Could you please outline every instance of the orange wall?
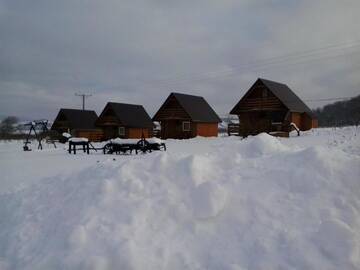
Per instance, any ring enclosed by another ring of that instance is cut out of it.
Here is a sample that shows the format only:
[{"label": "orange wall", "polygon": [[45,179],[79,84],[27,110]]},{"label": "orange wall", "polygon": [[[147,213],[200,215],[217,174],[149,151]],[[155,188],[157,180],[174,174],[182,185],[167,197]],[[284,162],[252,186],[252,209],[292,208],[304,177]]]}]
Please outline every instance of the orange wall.
[{"label": "orange wall", "polygon": [[311,130],[309,129],[314,128],[318,127],[318,123],[317,119],[314,119],[306,113],[297,113],[293,112],[291,115],[291,121],[296,124],[301,131]]},{"label": "orange wall", "polygon": [[196,124],[197,136],[210,137],[218,136],[218,124],[216,123],[198,123]]},{"label": "orange wall", "polygon": [[312,127],[314,128],[318,128],[318,119],[312,119]]},{"label": "orange wall", "polygon": [[305,113],[303,113],[302,118],[302,125],[301,130],[305,131],[306,130],[310,130],[312,128],[317,128],[318,126],[318,121],[317,119],[313,119],[312,117]]},{"label": "orange wall", "polygon": [[292,112],[291,115],[291,122],[295,123],[297,127],[301,130],[302,128],[302,118],[300,113]]},{"label": "orange wall", "polygon": [[143,134],[145,138],[148,138],[149,136],[149,129],[135,128],[127,128],[128,132],[127,137],[130,138],[140,138],[138,139],[142,138],[142,136]]},{"label": "orange wall", "polygon": [[86,138],[90,140],[88,141],[96,142],[101,141],[103,137],[103,131],[99,130],[78,130],[75,132],[75,136],[80,137]]}]

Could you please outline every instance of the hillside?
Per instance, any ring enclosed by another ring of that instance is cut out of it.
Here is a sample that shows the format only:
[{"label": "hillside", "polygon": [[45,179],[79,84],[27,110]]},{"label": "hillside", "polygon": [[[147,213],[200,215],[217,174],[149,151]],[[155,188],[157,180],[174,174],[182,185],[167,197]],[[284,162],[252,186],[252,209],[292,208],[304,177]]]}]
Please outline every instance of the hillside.
[{"label": "hillside", "polygon": [[327,105],[322,108],[317,109],[313,112],[317,115],[319,122],[319,126],[326,127],[335,126],[358,125],[360,124],[360,95],[358,96],[346,101],[342,101],[336,102],[332,104]]}]

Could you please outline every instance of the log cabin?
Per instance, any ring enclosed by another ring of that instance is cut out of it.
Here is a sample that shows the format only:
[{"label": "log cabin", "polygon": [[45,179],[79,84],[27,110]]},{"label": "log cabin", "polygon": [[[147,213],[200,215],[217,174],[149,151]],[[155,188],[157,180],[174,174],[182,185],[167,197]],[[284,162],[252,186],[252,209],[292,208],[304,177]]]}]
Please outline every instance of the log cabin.
[{"label": "log cabin", "polygon": [[83,137],[87,138],[91,141],[100,141],[102,138],[102,130],[95,127],[95,123],[98,117],[95,111],[89,110],[67,109],[62,108],[57,115],[52,125],[51,130],[57,131],[60,134],[66,132],[70,134],[75,137]]},{"label": "log cabin", "polygon": [[239,116],[239,135],[242,136],[254,135],[262,132],[266,132],[278,136],[288,137],[291,130],[295,123],[299,130],[304,131],[317,127],[318,123],[316,117],[308,106],[285,84],[259,78],[251,87],[231,111],[230,113]]},{"label": "log cabin", "polygon": [[104,109],[98,118],[96,122],[96,126],[100,127],[103,131],[105,140],[119,137],[120,138],[128,139],[133,138],[141,138],[143,137],[147,138],[152,136],[152,131],[154,126],[152,121],[150,117],[142,105],[137,105],[131,104],[108,102]]},{"label": "log cabin", "polygon": [[164,139],[172,138],[177,139],[183,139],[192,138],[197,136],[210,137],[218,135],[218,123],[222,121],[203,97],[178,93],[171,93],[154,116],[153,121],[159,122],[161,127],[160,137]]}]

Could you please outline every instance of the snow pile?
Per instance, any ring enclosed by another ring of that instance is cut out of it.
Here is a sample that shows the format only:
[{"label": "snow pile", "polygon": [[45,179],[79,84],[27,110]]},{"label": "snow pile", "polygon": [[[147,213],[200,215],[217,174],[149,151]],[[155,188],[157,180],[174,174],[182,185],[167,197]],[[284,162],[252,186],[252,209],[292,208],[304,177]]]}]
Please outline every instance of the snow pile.
[{"label": "snow pile", "polygon": [[146,140],[150,143],[159,143],[160,144],[166,142],[162,140],[162,139],[154,137],[151,138],[147,138]]},{"label": "snow pile", "polygon": [[139,142],[140,139],[128,139],[118,138],[114,138],[116,139],[111,139],[108,141],[109,143],[120,144],[137,144],[135,143]]},{"label": "snow pile", "polygon": [[67,177],[53,177],[20,191],[0,196],[0,269],[360,269],[360,202],[359,193],[360,157],[335,148],[321,146],[304,148],[287,146],[280,140],[264,134],[240,141],[233,139],[216,141],[214,148],[207,153],[186,155],[166,152],[134,156],[121,162],[111,158]]},{"label": "snow pile", "polygon": [[69,139],[70,138],[72,137],[71,134],[70,134],[66,132],[65,132],[61,134],[63,135],[62,136]]},{"label": "snow pile", "polygon": [[262,133],[258,135],[253,137],[250,137],[250,139],[247,139],[241,144],[240,149],[236,149],[239,153],[247,157],[259,157],[273,154],[277,152],[286,151],[288,148],[284,145],[275,137],[269,135],[265,133]]}]

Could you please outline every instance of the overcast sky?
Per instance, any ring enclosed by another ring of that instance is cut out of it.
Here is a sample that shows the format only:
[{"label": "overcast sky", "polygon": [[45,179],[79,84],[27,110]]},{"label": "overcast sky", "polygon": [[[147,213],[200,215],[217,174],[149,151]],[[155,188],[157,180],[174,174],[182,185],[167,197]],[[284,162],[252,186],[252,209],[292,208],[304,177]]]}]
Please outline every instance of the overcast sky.
[{"label": "overcast sky", "polygon": [[228,113],[250,86],[260,77],[286,83],[313,108],[325,103],[310,101],[315,99],[345,97],[360,94],[360,26],[359,22],[360,0],[199,0],[101,0],[0,0],[0,116],[13,115],[28,119],[39,118],[53,119],[60,108],[81,108],[81,99],[74,96],[75,92],[91,93],[92,97],[87,100],[87,109],[95,109],[99,114],[108,101],[142,104],[152,116],[171,91],[203,95],[220,115]]}]

